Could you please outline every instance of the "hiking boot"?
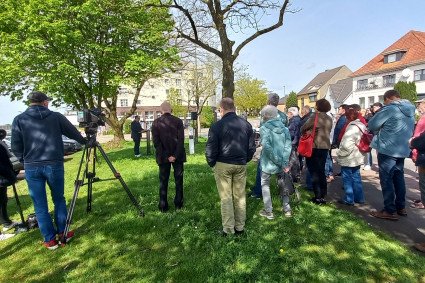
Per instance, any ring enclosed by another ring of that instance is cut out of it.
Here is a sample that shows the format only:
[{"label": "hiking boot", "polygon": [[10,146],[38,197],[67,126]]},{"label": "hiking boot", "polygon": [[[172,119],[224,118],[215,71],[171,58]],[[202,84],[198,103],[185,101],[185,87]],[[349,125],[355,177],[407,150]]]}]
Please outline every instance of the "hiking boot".
[{"label": "hiking boot", "polygon": [[397,214],[401,216],[407,216],[407,212],[405,208],[397,210]]},{"label": "hiking boot", "polygon": [[58,236],[58,240],[60,244],[65,244],[69,242],[74,236],[75,234],[73,230],[69,230],[66,237],[66,241],[63,241],[63,233],[59,233]]},{"label": "hiking boot", "polygon": [[417,243],[414,245],[415,249],[416,249],[421,252],[425,253],[425,243]]},{"label": "hiking boot", "polygon": [[398,218],[394,213],[390,213],[384,210],[380,210],[382,211],[374,211],[370,212],[370,215],[376,217],[376,218],[385,219],[395,221],[399,220],[398,219]]},{"label": "hiking boot", "polygon": [[14,234],[0,234],[0,241],[9,239],[10,238],[16,235]]},{"label": "hiking boot", "polygon": [[235,229],[235,236],[241,236],[245,234],[245,230],[243,230],[239,231]]},{"label": "hiking boot", "polygon": [[274,218],[273,212],[268,212],[265,210],[261,210],[259,213],[259,215],[265,217],[270,220],[273,220]]},{"label": "hiking boot", "polygon": [[287,210],[289,211],[284,212],[286,211],[283,211],[283,215],[288,218],[292,217],[292,213],[291,210]]},{"label": "hiking boot", "polygon": [[14,221],[10,222],[9,224],[3,224],[3,228],[2,231],[5,232],[15,227],[20,223],[16,222],[12,222]]},{"label": "hiking boot", "polygon": [[46,242],[43,243],[43,244],[46,248],[50,250],[54,250],[58,248],[59,247],[58,242],[57,240],[53,239],[53,240]]}]

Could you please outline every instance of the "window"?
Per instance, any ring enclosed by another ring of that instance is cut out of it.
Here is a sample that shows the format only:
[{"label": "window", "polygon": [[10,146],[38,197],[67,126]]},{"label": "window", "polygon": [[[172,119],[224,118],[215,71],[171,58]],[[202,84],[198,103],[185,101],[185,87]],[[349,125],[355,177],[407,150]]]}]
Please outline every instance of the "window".
[{"label": "window", "polygon": [[137,100],[136,105],[141,105],[141,100]]},{"label": "window", "polygon": [[383,76],[383,87],[392,87],[395,83],[395,74],[391,74],[393,75],[389,75]]},{"label": "window", "polygon": [[369,107],[373,105],[375,101],[374,102],[375,97],[374,96],[370,96],[368,99],[368,105]]},{"label": "window", "polygon": [[384,97],[385,96],[381,95],[379,96],[378,97],[378,102],[383,103],[384,101]]},{"label": "window", "polygon": [[170,90],[168,89],[166,89],[166,96],[168,97],[170,93]]},{"label": "window", "polygon": [[120,106],[123,107],[128,107],[128,100],[126,99],[120,99]]},{"label": "window", "polygon": [[152,111],[145,111],[145,119],[146,121],[150,121],[154,120],[154,112]]},{"label": "window", "polygon": [[420,69],[422,70],[418,70],[414,71],[414,81],[425,80],[425,69]]},{"label": "window", "polygon": [[167,84],[169,84],[169,79],[164,79],[164,83]]},{"label": "window", "polygon": [[368,80],[366,79],[362,79],[364,80],[358,80],[357,83],[357,90],[366,90],[368,85]]},{"label": "window", "polygon": [[176,86],[181,86],[181,79],[176,79]]},{"label": "window", "polygon": [[157,118],[161,117],[162,113],[159,111],[157,111],[156,114],[156,118]]},{"label": "window", "polygon": [[363,97],[359,98],[359,104],[362,109],[366,108],[365,107],[365,99],[366,98]]},{"label": "window", "polygon": [[312,102],[316,101],[317,99],[317,93],[312,93],[310,94],[309,95],[309,101]]},{"label": "window", "polygon": [[304,107],[305,105],[305,98],[301,98],[301,107]]},{"label": "window", "polygon": [[404,51],[400,51],[398,52],[397,52],[390,54],[384,56],[384,63],[390,63],[398,61],[400,61],[405,53],[407,53]]}]

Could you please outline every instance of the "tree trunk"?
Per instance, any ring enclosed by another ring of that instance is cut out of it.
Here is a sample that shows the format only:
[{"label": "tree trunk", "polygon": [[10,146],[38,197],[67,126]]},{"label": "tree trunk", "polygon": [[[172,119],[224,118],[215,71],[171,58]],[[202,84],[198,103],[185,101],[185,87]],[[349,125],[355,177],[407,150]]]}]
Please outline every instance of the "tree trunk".
[{"label": "tree trunk", "polygon": [[234,72],[233,65],[234,61],[231,55],[229,56],[224,55],[223,58],[223,65],[222,70],[223,74],[222,87],[222,98],[227,97],[232,98],[233,100],[233,95],[235,90],[234,79]]},{"label": "tree trunk", "polygon": [[120,141],[120,142],[125,140],[124,137],[123,131],[124,121],[119,121],[116,115],[116,113],[110,113],[109,117],[108,117],[106,123],[112,128],[114,132],[114,141]]}]

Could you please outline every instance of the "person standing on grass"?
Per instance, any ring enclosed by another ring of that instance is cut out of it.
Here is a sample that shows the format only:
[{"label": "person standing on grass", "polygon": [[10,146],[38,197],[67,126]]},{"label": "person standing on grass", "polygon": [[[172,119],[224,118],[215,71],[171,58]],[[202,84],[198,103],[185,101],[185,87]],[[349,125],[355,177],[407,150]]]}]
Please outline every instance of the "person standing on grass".
[{"label": "person standing on grass", "polygon": [[[415,148],[413,148],[412,153],[412,159],[418,167],[419,179],[419,185],[421,193],[421,199],[414,200],[410,206],[413,208],[425,209],[425,166],[420,165],[425,165],[423,160],[418,160],[418,150]],[[420,136],[421,134],[425,132],[425,98],[420,100],[416,101],[417,105],[417,109],[420,115],[420,118],[416,125],[414,133],[413,138]],[[422,178],[422,183],[421,181]]]},{"label": "person standing on grass", "polygon": [[142,129],[140,122],[140,116],[136,115],[131,123],[131,138],[133,139],[134,143],[134,153],[135,157],[140,157],[140,145]]},{"label": "person standing on grass", "polygon": [[384,209],[370,212],[371,215],[377,218],[392,220],[398,220],[396,213],[401,216],[407,216],[405,205],[405,198],[406,190],[404,176],[404,159],[410,155],[409,140],[413,133],[415,108],[409,101],[401,99],[397,90],[387,90],[384,95],[384,102],[385,106],[376,113],[369,121],[368,126],[369,130],[375,133],[371,147],[377,150],[378,156],[379,176],[384,202]]},{"label": "person standing on grass", "polygon": [[186,154],[184,146],[184,128],[182,120],[172,115],[172,109],[170,103],[166,101],[161,104],[161,108],[162,116],[154,120],[151,128],[153,141],[156,152],[156,161],[159,167],[159,174],[160,188],[159,192],[160,198],[158,207],[161,212],[166,212],[169,208],[167,198],[168,187],[171,165],[173,166],[176,191],[174,202],[176,209],[182,209],[184,201],[183,194],[183,184],[184,162],[186,162]]},{"label": "person standing on grass", "polygon": [[[261,168],[261,164],[262,163],[258,162],[257,167],[256,179],[254,187],[251,190],[251,197],[257,198],[261,198],[262,196],[261,181],[261,172],[262,172]],[[269,96],[267,105],[269,105],[273,106],[277,108],[280,99],[278,95],[274,93]],[[288,121],[288,116],[283,112],[277,109],[278,113],[278,117],[285,126],[285,127],[288,126],[289,120]],[[260,127],[261,125],[261,120],[260,122]]]},{"label": "person standing on grass", "polygon": [[[58,248],[58,239],[62,239],[67,217],[67,212],[66,203],[64,195],[64,150],[63,146],[62,135],[75,140],[82,144],[86,144],[86,140],[64,115],[57,112],[50,111],[48,108],[50,98],[41,92],[35,91],[28,95],[30,105],[25,112],[15,117],[12,124],[12,131],[11,142],[12,152],[24,163],[25,175],[30,195],[34,204],[35,212],[41,233],[44,239],[44,246],[51,250]],[[54,227],[52,219],[49,213],[46,192],[46,182],[49,186],[54,206],[54,216],[56,227]],[[70,230],[66,236],[68,242],[74,236],[74,232]]]},{"label": "person standing on grass", "polygon": [[234,101],[230,98],[223,98],[219,105],[220,114],[222,118],[211,126],[208,135],[208,139],[206,147],[206,159],[209,166],[213,168],[216,183],[221,202],[222,229],[222,235],[225,236],[229,234],[240,234],[244,233],[245,222],[246,218],[246,195],[245,191],[246,181],[246,165],[252,158],[256,149],[252,127],[250,123],[236,115]]},{"label": "person standing on grass", "polygon": [[301,129],[301,133],[303,134],[313,129],[315,122],[316,114],[318,119],[317,120],[316,131],[314,135],[313,153],[311,157],[306,158],[306,164],[310,173],[311,173],[313,190],[315,196],[310,200],[316,204],[326,204],[325,198],[327,194],[327,184],[325,172],[325,167],[326,159],[329,153],[329,150],[331,146],[330,141],[330,132],[332,128],[332,118],[326,114],[332,109],[330,103],[325,99],[320,99],[316,101],[316,108],[317,112],[308,119]]},{"label": "person standing on grass", "polygon": [[[262,124],[260,131],[262,150],[260,159],[262,171],[261,178],[261,183],[264,206],[264,209],[260,211],[259,215],[271,220],[274,218],[270,189],[270,180],[272,175],[277,174],[282,174],[289,172],[288,163],[292,148],[291,137],[289,131],[279,119],[276,107],[268,105],[261,110]],[[290,217],[292,215],[289,200],[289,195],[282,195],[283,207],[283,212],[286,217]]]},{"label": "person standing on grass", "polygon": [[360,167],[364,161],[364,154],[360,152],[357,146],[359,143],[363,132],[367,130],[365,125],[358,119],[358,111],[353,108],[348,108],[346,111],[347,122],[349,123],[342,138],[337,154],[337,160],[341,167],[341,172],[345,194],[345,196],[338,202],[347,205],[354,205],[354,203],[364,203],[364,196],[362,182],[360,172]]}]

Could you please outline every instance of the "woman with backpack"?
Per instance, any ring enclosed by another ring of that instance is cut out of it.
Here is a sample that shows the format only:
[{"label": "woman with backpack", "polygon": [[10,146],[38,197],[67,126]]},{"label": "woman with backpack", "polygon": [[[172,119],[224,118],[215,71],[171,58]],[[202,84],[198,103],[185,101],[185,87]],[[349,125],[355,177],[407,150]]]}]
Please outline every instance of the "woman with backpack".
[{"label": "woman with backpack", "polygon": [[337,153],[337,161],[341,167],[341,177],[342,175],[345,196],[338,202],[347,205],[354,205],[354,203],[364,203],[364,196],[360,171],[360,167],[364,162],[364,155],[366,154],[361,152],[358,147],[362,136],[365,131],[367,131],[366,126],[360,120],[358,110],[353,107],[349,107],[346,112],[347,121],[348,123],[345,132],[342,137],[339,149]]}]

